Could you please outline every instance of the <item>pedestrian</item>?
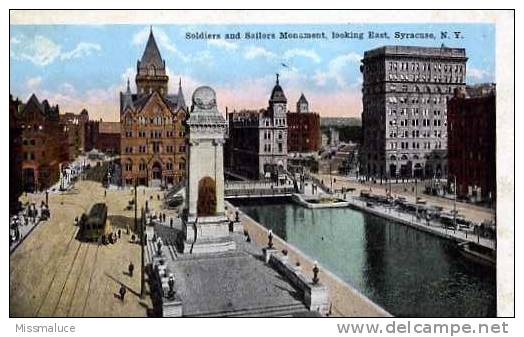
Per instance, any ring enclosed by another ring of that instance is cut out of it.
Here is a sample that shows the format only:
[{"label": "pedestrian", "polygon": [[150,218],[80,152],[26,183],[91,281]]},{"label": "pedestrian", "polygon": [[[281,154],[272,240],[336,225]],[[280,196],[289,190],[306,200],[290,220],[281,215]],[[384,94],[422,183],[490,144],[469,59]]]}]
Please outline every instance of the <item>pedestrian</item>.
[{"label": "pedestrian", "polygon": [[126,293],[126,289],[124,285],[122,283],[119,291],[120,297],[120,298],[123,303],[124,299]]},{"label": "pedestrian", "polygon": [[118,229],[118,238],[121,238],[121,229]]},{"label": "pedestrian", "polygon": [[128,267],[129,275],[131,277],[133,277],[134,266],[132,262],[131,261]]},{"label": "pedestrian", "polygon": [[104,193],[104,199],[107,195],[107,191],[105,188]]}]

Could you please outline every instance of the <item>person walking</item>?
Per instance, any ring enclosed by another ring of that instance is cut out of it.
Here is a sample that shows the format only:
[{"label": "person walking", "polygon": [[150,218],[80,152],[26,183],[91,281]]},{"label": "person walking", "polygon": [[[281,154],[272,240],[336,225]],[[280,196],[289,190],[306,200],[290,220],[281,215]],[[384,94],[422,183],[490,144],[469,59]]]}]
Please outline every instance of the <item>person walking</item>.
[{"label": "person walking", "polygon": [[122,283],[121,286],[119,290],[120,298],[123,303],[125,297],[126,291],[126,289],[124,285]]},{"label": "person walking", "polygon": [[129,275],[131,277],[133,277],[134,266],[132,262],[131,261],[128,267]]}]

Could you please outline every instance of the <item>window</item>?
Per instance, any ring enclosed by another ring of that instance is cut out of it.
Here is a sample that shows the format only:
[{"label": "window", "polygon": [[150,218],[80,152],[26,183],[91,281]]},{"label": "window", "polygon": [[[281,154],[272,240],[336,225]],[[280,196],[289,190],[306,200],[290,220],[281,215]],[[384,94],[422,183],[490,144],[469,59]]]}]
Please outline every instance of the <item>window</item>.
[{"label": "window", "polygon": [[158,142],[153,142],[153,152],[155,153],[159,153],[160,151],[160,143]]}]

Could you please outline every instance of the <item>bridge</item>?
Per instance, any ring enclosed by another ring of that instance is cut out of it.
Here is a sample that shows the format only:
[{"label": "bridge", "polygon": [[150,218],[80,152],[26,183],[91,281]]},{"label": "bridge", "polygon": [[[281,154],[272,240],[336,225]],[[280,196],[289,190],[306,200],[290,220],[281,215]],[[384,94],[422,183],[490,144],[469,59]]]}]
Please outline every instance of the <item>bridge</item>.
[{"label": "bridge", "polygon": [[292,182],[288,182],[285,184],[276,184],[275,182],[255,181],[229,181],[225,183],[225,191],[224,189],[225,198],[254,198],[277,197],[283,197],[290,196],[296,192],[295,188]]}]

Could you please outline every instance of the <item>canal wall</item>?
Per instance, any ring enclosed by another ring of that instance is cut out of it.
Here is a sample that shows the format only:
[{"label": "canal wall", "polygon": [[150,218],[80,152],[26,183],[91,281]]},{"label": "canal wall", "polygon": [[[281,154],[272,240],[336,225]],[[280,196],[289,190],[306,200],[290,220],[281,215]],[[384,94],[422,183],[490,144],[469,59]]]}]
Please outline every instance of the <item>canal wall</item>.
[{"label": "canal wall", "polygon": [[[331,311],[331,316],[348,317],[391,317],[392,315],[361,293],[355,288],[328,270],[319,265],[320,270],[319,275],[320,281],[328,287]],[[304,275],[309,275],[313,278],[313,273],[314,259],[306,255],[300,250],[273,233],[273,240],[274,248],[280,251],[284,249],[288,251],[289,260],[293,263],[299,262]],[[247,230],[252,241],[264,248],[268,242],[268,230],[262,225],[240,210],[238,208],[239,217],[243,224],[245,230]],[[235,206],[226,201],[229,216],[233,218]]]}]

